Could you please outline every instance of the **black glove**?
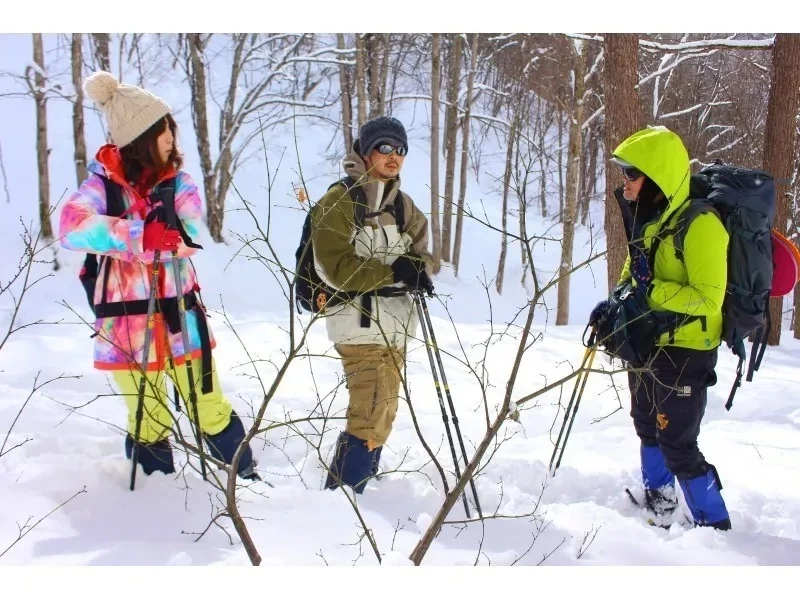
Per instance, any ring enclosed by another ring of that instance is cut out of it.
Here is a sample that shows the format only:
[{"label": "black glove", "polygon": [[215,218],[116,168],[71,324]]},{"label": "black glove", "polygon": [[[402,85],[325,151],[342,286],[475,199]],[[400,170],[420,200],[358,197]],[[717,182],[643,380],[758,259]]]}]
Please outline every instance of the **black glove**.
[{"label": "black glove", "polygon": [[411,291],[422,290],[426,291],[429,295],[433,293],[433,284],[425,269],[425,261],[417,256],[403,255],[395,260],[391,265],[394,282],[403,282]]},{"label": "black glove", "polygon": [[603,300],[597,304],[590,314],[589,325],[595,327],[605,315],[608,309],[609,305],[609,300]]}]

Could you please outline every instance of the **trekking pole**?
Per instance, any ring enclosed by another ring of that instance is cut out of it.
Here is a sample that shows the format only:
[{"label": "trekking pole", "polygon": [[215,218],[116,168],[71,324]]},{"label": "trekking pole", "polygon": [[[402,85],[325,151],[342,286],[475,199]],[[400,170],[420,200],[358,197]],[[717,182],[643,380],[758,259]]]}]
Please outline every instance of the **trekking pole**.
[{"label": "trekking pole", "polygon": [[[445,428],[456,472],[457,478],[460,478],[461,474],[449,425],[449,421],[444,404],[440,383],[429,342],[429,338],[427,328],[419,299],[419,293],[414,293],[414,299],[423,333],[426,349],[428,356],[440,407]],[[467,518],[471,518],[470,512],[465,492],[461,494]]]},{"label": "trekking pole", "polygon": [[[585,387],[596,352],[597,346],[595,343],[596,330],[592,330],[582,362],[580,372],[577,378],[570,401],[565,411],[564,419],[559,433],[549,465],[549,469],[553,477],[554,477],[563,457],[567,441],[570,434]],[[553,468],[553,462],[560,448],[562,450]],[[566,434],[561,442],[568,419],[570,424],[566,428]],[[571,417],[569,411],[572,410]]]},{"label": "trekking pole", "polygon": [[156,248],[154,257],[148,302],[146,326],[141,367],[141,377],[139,383],[134,440],[132,448],[132,466],[130,484],[130,490],[134,491],[138,460],[139,438],[143,416],[144,393],[147,381],[146,377],[150,346],[152,339],[154,321],[153,316],[155,308],[159,271],[161,265],[160,260],[161,251]]},{"label": "trekking pole", "polygon": [[[171,253],[171,259],[175,284],[177,301],[184,354],[189,390],[190,404],[194,421],[193,428],[198,449],[201,466],[201,472],[203,480],[207,480],[206,465],[203,455],[203,442],[197,403],[197,396],[195,387],[188,333],[186,322],[185,304],[179,270],[177,249],[173,249]],[[168,187],[161,190],[160,195],[166,214],[167,228],[177,230],[177,218],[175,208],[174,187]]]},{"label": "trekking pole", "polygon": [[[423,331],[425,335],[426,347],[428,344],[428,339],[426,331],[426,326],[429,332],[433,350],[441,373],[443,387],[447,398],[453,422],[459,442],[462,455],[466,466],[469,464],[455,409],[446,376],[443,364],[431,320],[426,301],[422,293],[419,291],[414,294],[418,302],[418,311],[421,311],[424,319]],[[474,483],[474,479],[471,476],[469,482],[471,487],[476,508],[480,517],[482,517],[482,512],[476,488]],[[437,390],[440,394],[440,405],[441,403],[441,392],[438,387],[438,380],[437,382]],[[429,358],[430,357],[432,348],[428,347]],[[456,464],[456,471],[459,477],[458,468]],[[442,404],[442,410],[444,415],[444,407]],[[445,417],[445,423],[447,426],[446,415]],[[454,461],[457,460],[454,453]]]}]

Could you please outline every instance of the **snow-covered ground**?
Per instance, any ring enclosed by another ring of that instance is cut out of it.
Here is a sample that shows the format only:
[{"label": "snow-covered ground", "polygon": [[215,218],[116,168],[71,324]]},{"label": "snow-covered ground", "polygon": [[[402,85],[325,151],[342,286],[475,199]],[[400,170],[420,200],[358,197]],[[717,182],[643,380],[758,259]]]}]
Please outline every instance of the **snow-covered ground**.
[{"label": "snow-covered ground", "polygon": [[[625,377],[591,374],[562,465],[555,477],[548,477],[547,467],[573,382],[543,395],[523,407],[519,423],[508,421],[500,435],[502,442],[475,480],[484,512],[503,516],[480,523],[446,525],[432,546],[423,564],[545,564],[686,565],[800,564],[800,409],[798,402],[800,344],[786,330],[781,347],[769,348],[761,371],[739,390],[732,411],[723,409],[736,367],[729,350],[721,348],[717,385],[711,389],[699,446],[719,470],[734,529],[726,534],[707,529],[660,529],[647,526],[622,492],[638,483],[638,441],[629,418]],[[122,449],[126,412],[106,375],[92,369],[90,331],[79,319],[90,314],[76,273],[83,256],[61,250],[59,272],[37,264],[38,275],[53,274],[32,288],[18,315],[18,323],[48,322],[14,332],[0,352],[0,443],[17,448],[0,457],[0,554],[17,539],[21,524],[32,525],[66,501],[0,558],[2,564],[245,564],[249,561],[228,519],[208,527],[221,505],[221,495],[189,467],[176,476],[137,476],[137,491],[128,491],[130,468]],[[265,565],[377,564],[345,492],[323,491],[324,469],[342,421],[330,420],[317,453],[297,432],[311,433],[310,424],[278,428],[259,436],[252,444],[264,477],[276,487],[257,484],[240,488],[240,507]],[[493,279],[500,247],[500,236],[468,220],[460,279],[447,270],[435,281],[440,298],[428,302],[469,456],[484,433],[486,420],[479,381],[462,363],[478,364],[486,352],[486,396],[490,418],[502,398],[517,349],[518,329],[505,327],[525,303],[518,245],[510,245],[504,295],[482,289],[479,278]],[[195,260],[218,346],[215,355],[226,394],[247,423],[263,392],[250,360],[268,385],[287,348],[288,309],[274,279],[264,266],[239,254],[241,243],[229,232],[227,246],[200,239],[206,248]],[[382,455],[383,477],[358,498],[359,511],[373,534],[384,564],[403,565],[444,498],[441,480],[421,445],[407,404],[401,402],[394,430]],[[513,395],[517,400],[570,373],[583,358],[583,321],[607,284],[603,260],[573,276],[570,326],[554,327],[555,288],[535,318],[536,343],[526,352]],[[14,271],[21,248],[19,217],[36,220],[36,187],[31,104],[9,99],[0,113],[0,133],[11,198],[0,220],[0,281],[5,283]],[[312,326],[308,349],[321,356],[299,359],[290,368],[267,412],[268,420],[307,417],[322,403],[341,419],[347,403],[338,362],[334,358],[321,321]],[[414,341],[408,354],[409,397],[425,440],[452,476],[452,461],[423,344]],[[299,180],[286,160],[272,195],[272,239],[282,260],[291,267],[302,220],[290,184]],[[54,203],[64,188],[74,189],[69,107],[54,102],[51,135]],[[302,137],[301,158],[313,199],[337,176],[337,167],[320,158],[328,133]],[[415,139],[403,172],[404,186],[423,208],[428,205],[426,143]],[[265,165],[247,164],[236,178],[237,187],[267,216]],[[481,184],[471,180],[471,205],[478,210],[482,199],[493,222],[499,223],[498,199],[485,172]],[[548,281],[561,257],[558,242],[540,242],[535,253],[537,273]],[[243,235],[254,233],[254,224],[232,196],[225,226]],[[603,238],[582,226],[576,238],[576,262],[602,249]],[[180,117],[188,170],[200,179],[188,112]],[[559,228],[532,215],[528,229],[560,237]],[[0,304],[0,330],[4,331],[12,311],[6,295]],[[271,139],[272,153],[295,146],[290,137]],[[90,153],[101,143],[98,127],[88,125]],[[449,514],[451,522],[465,518],[460,501]],[[593,206],[595,228],[602,228],[602,205]],[[32,385],[63,376],[31,394]],[[190,431],[184,414],[180,414],[182,430]],[[612,368],[603,357],[594,367]]]}]

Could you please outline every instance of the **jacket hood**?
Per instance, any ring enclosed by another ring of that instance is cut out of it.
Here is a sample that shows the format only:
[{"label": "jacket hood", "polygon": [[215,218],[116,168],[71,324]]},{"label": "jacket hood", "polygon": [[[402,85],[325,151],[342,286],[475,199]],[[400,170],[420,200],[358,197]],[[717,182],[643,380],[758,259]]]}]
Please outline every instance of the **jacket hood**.
[{"label": "jacket hood", "polygon": [[660,220],[663,222],[688,199],[690,186],[690,166],[688,153],[679,136],[663,126],[655,126],[637,132],[626,139],[614,150],[613,156],[635,167],[655,182],[667,198],[669,203]]}]

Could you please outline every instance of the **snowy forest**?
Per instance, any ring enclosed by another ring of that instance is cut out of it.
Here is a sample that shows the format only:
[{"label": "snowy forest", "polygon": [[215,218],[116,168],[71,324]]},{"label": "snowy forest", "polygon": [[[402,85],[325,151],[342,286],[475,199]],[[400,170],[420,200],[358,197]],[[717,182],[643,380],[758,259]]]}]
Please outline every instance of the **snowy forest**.
[{"label": "snowy forest", "polygon": [[[630,420],[626,367],[607,356],[586,364],[582,339],[591,308],[615,287],[629,250],[613,191],[623,183],[610,154],[625,138],[644,127],[663,125],[681,137],[695,173],[717,161],[773,174],[777,192],[776,230],[800,246],[800,34],[452,33],[40,34],[0,35],[0,175],[4,210],[0,291],[0,490],[9,502],[0,517],[0,564],[279,564],[350,565],[800,564],[800,409],[795,402],[800,354],[799,292],[771,299],[767,356],[752,382],[743,383],[731,412],[724,409],[737,363],[723,343],[699,444],[718,466],[735,529],[720,540],[710,529],[654,529],[638,516],[622,491],[640,477],[638,440]],[[175,411],[172,444],[181,463],[177,475],[139,477],[134,493],[127,489],[131,463],[124,456],[125,406],[105,372],[91,369],[93,319],[77,276],[84,256],[61,248],[58,232],[60,207],[87,177],[87,165],[107,139],[106,123],[81,88],[86,77],[101,69],[167,99],[179,126],[178,143],[204,202],[203,249],[194,260],[214,333],[221,383],[242,420],[263,481],[245,482],[195,441],[186,412]],[[322,483],[347,406],[347,389],[322,317],[298,311],[294,296],[295,252],[306,213],[336,179],[361,125],[378,115],[396,116],[407,128],[410,149],[402,175],[403,188],[428,219],[436,296],[428,301],[446,376],[440,385],[420,331],[409,348],[395,430],[386,445],[380,473],[363,495],[323,491]],[[583,378],[582,402],[557,476],[549,464],[570,397]],[[147,526],[140,520],[157,507]]]}]

